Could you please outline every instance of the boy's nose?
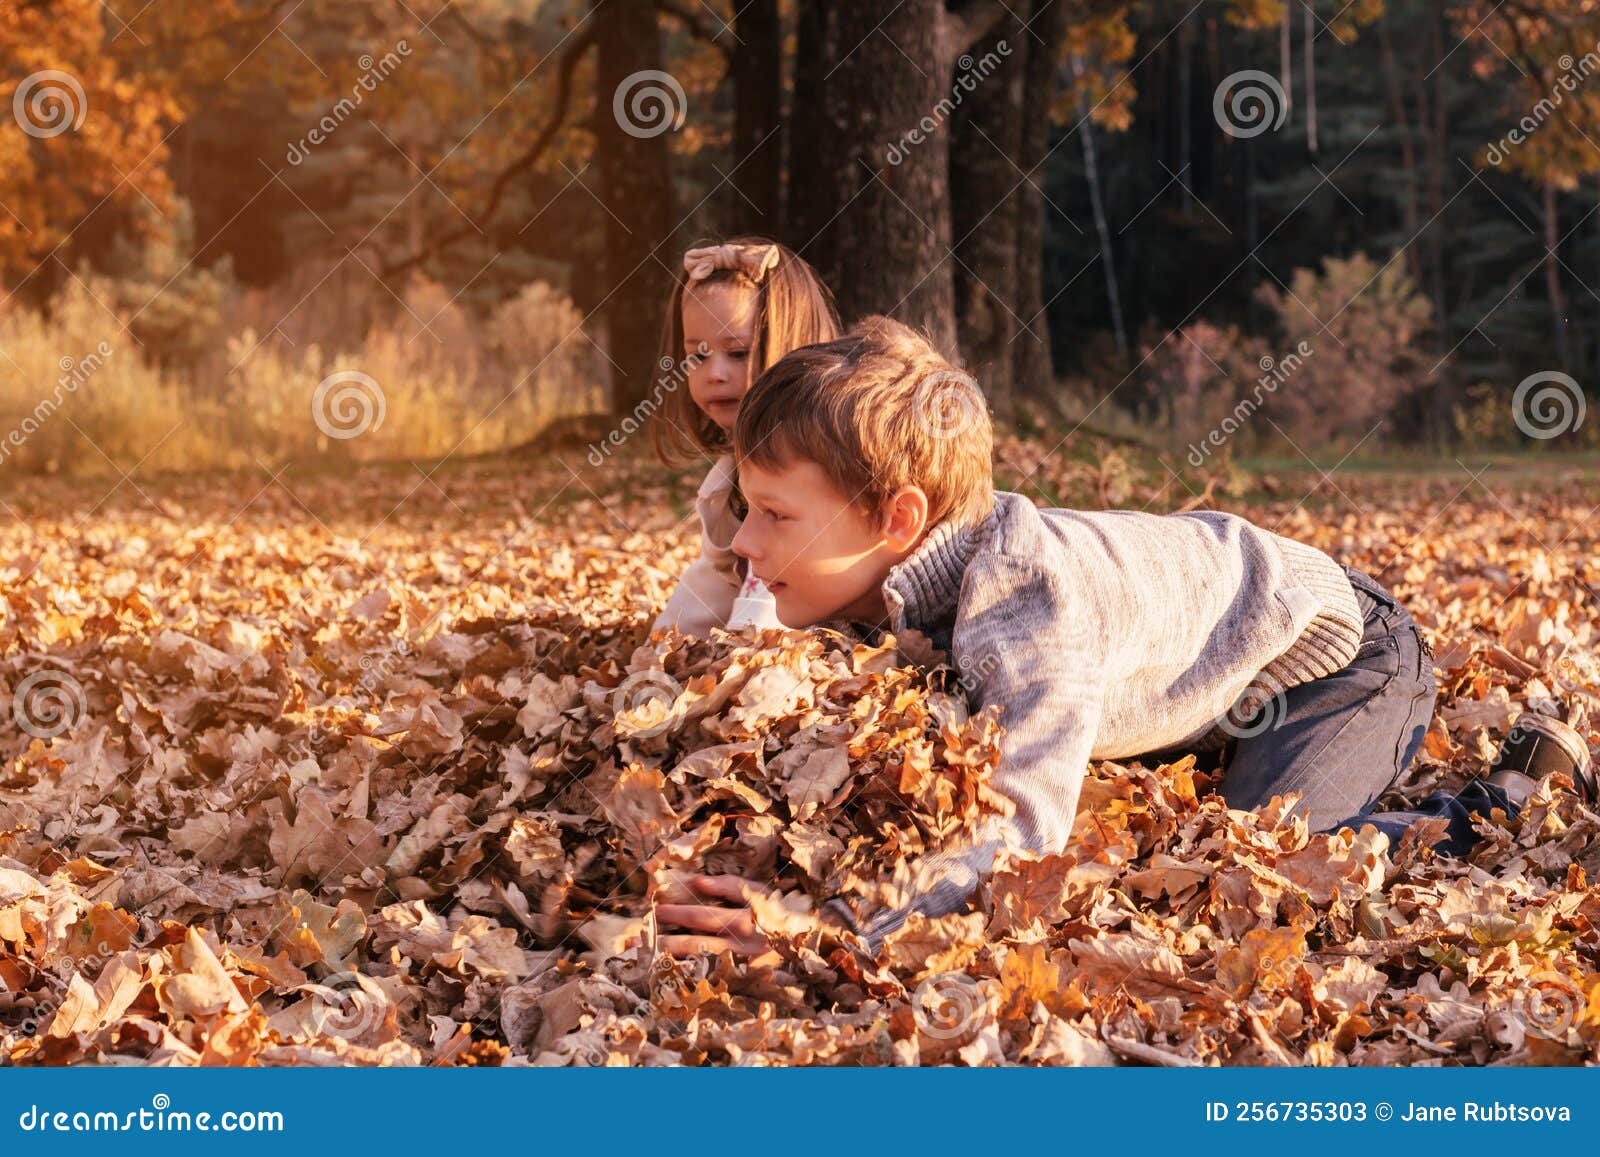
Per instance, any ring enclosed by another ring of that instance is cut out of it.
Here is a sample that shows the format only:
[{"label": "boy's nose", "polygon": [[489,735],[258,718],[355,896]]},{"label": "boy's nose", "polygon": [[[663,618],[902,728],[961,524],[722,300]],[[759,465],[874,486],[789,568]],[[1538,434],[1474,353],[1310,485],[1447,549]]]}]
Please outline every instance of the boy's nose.
[{"label": "boy's nose", "polygon": [[753,548],[749,522],[745,521],[739,528],[730,544],[730,548],[733,553],[748,560],[754,561],[758,555]]}]

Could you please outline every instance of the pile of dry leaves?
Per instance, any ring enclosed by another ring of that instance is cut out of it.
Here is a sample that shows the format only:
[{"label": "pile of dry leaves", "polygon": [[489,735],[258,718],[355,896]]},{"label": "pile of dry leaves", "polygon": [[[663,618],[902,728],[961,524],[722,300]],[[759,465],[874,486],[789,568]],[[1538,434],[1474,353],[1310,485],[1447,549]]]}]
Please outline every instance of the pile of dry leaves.
[{"label": "pile of dry leaves", "polygon": [[[499,461],[413,472],[373,467],[355,474],[130,484],[96,503],[45,484],[12,498],[0,542],[0,758],[0,1064],[1208,1064],[1577,1063],[1600,1060],[1599,818],[1553,782],[1464,863],[1365,830],[1312,837],[1281,801],[1257,813],[1227,811],[1194,763],[1092,767],[1069,854],[1011,861],[982,884],[970,913],[910,921],[871,959],[854,939],[814,920],[816,902],[842,892],[869,906],[899,897],[909,859],[958,839],[998,803],[986,786],[1004,740],[993,715],[968,719],[954,681],[920,638],[861,640],[827,632],[651,639],[648,624],[695,545],[679,518],[695,483],[614,462],[597,471]],[[1418,764],[1384,801],[1393,807],[1479,773],[1516,712],[1532,705],[1596,735],[1599,545],[1581,484],[1542,474],[1527,480],[1289,478],[1238,510],[1379,575],[1433,633],[1441,706]],[[754,909],[782,960],[761,968],[730,954],[677,959],[656,951],[655,894],[679,873],[742,874],[776,886]],[[1118,475],[1119,502],[1168,510],[1191,500],[1184,483]],[[1104,472],[1076,466],[1084,478],[1034,477],[1053,494],[1106,487]]]}]

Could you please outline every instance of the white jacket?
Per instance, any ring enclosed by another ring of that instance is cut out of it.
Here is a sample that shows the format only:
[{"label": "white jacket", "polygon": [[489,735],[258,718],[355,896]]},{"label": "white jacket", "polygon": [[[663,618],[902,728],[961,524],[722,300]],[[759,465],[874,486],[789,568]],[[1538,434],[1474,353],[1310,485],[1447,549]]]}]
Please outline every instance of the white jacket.
[{"label": "white jacket", "polygon": [[[655,630],[673,626],[686,635],[706,635],[713,627],[727,628],[744,580],[739,559],[731,550],[731,543],[741,524],[730,506],[735,484],[735,470],[731,454],[717,458],[697,492],[696,508],[701,524],[701,554],[684,572],[668,603],[653,625]],[[768,611],[765,616],[752,619],[756,626],[782,626]],[[769,598],[757,578],[748,580],[760,596]]]}]

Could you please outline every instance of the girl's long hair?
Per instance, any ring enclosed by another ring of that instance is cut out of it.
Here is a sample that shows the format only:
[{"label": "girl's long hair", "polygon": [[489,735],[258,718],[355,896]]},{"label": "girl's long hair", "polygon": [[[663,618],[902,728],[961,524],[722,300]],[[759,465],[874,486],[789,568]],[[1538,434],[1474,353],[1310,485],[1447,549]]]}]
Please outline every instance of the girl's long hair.
[{"label": "girl's long hair", "polygon": [[[719,243],[740,246],[777,246],[781,259],[758,286],[741,270],[719,269],[695,283],[693,289],[722,284],[746,286],[757,293],[755,330],[751,350],[751,381],[793,349],[840,337],[841,327],[832,295],[812,266],[787,247],[760,236],[738,236]],[[688,285],[686,273],[680,269],[669,301],[657,364],[656,394],[661,400],[650,424],[652,446],[662,461],[669,465],[681,465],[731,450],[730,435],[696,405],[689,392],[682,338],[682,299]]]}]

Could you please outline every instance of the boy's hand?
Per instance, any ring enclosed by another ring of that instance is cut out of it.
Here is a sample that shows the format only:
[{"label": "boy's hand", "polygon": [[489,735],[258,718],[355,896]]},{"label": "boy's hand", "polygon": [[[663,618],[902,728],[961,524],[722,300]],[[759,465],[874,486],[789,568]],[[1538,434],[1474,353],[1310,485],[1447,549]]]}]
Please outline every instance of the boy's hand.
[{"label": "boy's hand", "polygon": [[748,902],[750,893],[773,895],[771,888],[735,875],[695,875],[665,885],[657,894],[656,916],[659,924],[696,930],[696,934],[661,935],[657,942],[660,950],[673,956],[720,952],[726,950],[751,957],[750,964],[769,967],[782,959],[756,927]]}]

